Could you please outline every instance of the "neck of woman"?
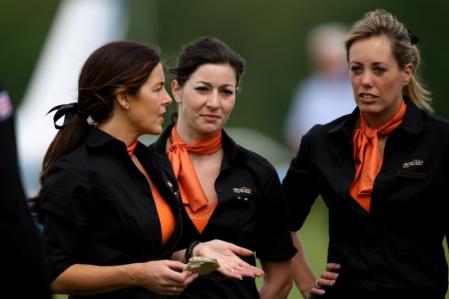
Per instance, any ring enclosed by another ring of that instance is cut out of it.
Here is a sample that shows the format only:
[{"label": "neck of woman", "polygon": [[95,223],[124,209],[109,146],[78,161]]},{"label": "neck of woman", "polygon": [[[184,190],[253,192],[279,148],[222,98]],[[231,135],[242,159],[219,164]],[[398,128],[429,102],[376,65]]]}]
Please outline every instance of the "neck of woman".
[{"label": "neck of woman", "polygon": [[129,130],[127,125],[120,122],[119,120],[111,118],[97,125],[97,128],[105,132],[115,138],[123,142],[127,147],[129,146],[136,141],[139,136],[140,135],[136,133]]}]

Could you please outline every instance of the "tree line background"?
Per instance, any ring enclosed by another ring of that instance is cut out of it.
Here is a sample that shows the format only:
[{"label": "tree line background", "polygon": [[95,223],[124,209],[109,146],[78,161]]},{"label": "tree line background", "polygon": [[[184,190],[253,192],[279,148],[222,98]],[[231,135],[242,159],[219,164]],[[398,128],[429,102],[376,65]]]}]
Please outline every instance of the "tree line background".
[{"label": "tree line background", "polygon": [[[165,62],[169,65],[174,64],[176,53],[182,45],[200,36],[211,35],[221,38],[237,50],[247,60],[247,69],[242,82],[242,91],[237,98],[237,105],[228,125],[255,129],[281,142],[283,125],[295,85],[310,72],[304,45],[306,35],[309,29],[323,22],[339,22],[349,26],[366,12],[375,8],[385,8],[399,17],[419,39],[418,43],[423,57],[423,69],[422,76],[433,94],[435,111],[443,116],[449,117],[449,104],[446,99],[449,89],[445,76],[449,63],[448,46],[449,2],[442,0],[421,1],[417,0],[369,0],[365,1],[345,0],[279,0],[275,1],[239,0],[214,1],[194,0],[184,1],[168,0],[128,0],[129,14],[128,39],[142,40],[158,44],[162,49]],[[0,5],[0,80],[8,89],[15,103],[20,104],[60,0],[1,0]]]}]

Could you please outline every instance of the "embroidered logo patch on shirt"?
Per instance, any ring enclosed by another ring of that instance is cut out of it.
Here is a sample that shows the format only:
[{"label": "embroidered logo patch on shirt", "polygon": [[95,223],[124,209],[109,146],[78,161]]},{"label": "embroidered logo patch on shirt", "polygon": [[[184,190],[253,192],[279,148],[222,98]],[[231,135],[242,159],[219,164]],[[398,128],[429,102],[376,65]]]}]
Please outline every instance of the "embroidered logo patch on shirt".
[{"label": "embroidered logo patch on shirt", "polygon": [[425,160],[419,159],[414,159],[410,161],[408,161],[403,163],[401,167],[397,172],[397,176],[416,179],[423,179],[426,177],[426,173],[423,171],[424,161]]},{"label": "embroidered logo patch on shirt", "polygon": [[404,169],[409,168],[413,166],[422,166],[424,162],[424,160],[416,159],[413,160],[408,162],[403,163],[402,168]]},{"label": "embroidered logo patch on shirt", "polygon": [[249,196],[251,195],[252,191],[252,189],[244,186],[240,187],[236,187],[232,188],[233,192],[237,197],[237,199],[242,199],[246,201],[247,201]]},{"label": "embroidered logo patch on shirt", "polygon": [[240,188],[234,187],[233,190],[234,193],[239,194],[251,194],[252,190],[250,188],[246,187],[238,187]]}]

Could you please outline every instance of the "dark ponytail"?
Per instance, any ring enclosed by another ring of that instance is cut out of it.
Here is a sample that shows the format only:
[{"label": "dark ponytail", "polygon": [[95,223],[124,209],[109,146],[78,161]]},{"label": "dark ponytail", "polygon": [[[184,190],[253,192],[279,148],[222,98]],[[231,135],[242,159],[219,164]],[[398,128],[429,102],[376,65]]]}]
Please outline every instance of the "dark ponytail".
[{"label": "dark ponytail", "polygon": [[41,185],[47,175],[50,168],[54,161],[63,156],[67,154],[71,151],[76,148],[84,142],[86,138],[88,130],[88,124],[86,120],[83,116],[78,113],[74,113],[73,115],[66,114],[65,117],[70,119],[64,127],[60,129],[52,141],[44,157],[43,161],[43,165],[42,171],[40,175],[40,179]]}]

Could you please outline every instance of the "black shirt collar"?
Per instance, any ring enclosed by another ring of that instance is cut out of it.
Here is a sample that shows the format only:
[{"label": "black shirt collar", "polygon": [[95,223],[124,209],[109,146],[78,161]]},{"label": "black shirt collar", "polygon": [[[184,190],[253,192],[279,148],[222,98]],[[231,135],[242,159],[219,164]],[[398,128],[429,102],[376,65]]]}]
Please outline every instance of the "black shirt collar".
[{"label": "black shirt collar", "polygon": [[[125,154],[128,156],[127,148],[126,144],[122,141],[103,131],[95,127],[91,127],[86,140],[86,146],[91,149],[95,150],[106,151],[115,151],[121,154]],[[137,157],[142,158],[142,155],[146,154],[147,150],[146,151],[146,146],[138,142],[137,146],[134,153]]]},{"label": "black shirt collar", "polygon": [[408,99],[406,100],[407,106],[407,110],[402,123],[401,128],[408,132],[412,134],[417,134],[421,132],[424,128],[424,123],[426,118],[426,114],[423,110],[419,109],[416,105],[409,100]]},{"label": "black shirt collar", "polygon": [[[400,128],[409,133],[414,134],[418,134],[423,130],[424,126],[425,117],[425,113],[420,109],[412,102],[406,97],[407,109],[405,114]],[[328,133],[330,134],[341,132],[348,136],[352,136],[352,132],[354,128],[356,122],[359,116],[359,109],[360,108],[356,107],[351,114],[344,117],[338,119],[333,122],[334,124],[330,126]]]},{"label": "black shirt collar", "polygon": [[222,143],[223,147],[224,155],[223,161],[221,166],[221,170],[231,167],[233,161],[237,159],[237,158],[242,155],[238,155],[239,151],[239,147],[233,139],[223,130],[222,135]]},{"label": "black shirt collar", "polygon": [[126,150],[126,144],[103,131],[96,128],[97,127],[92,127],[89,132],[87,137],[86,144],[88,147],[93,148],[99,148],[110,144],[114,144],[116,146],[120,146],[125,148]]}]

